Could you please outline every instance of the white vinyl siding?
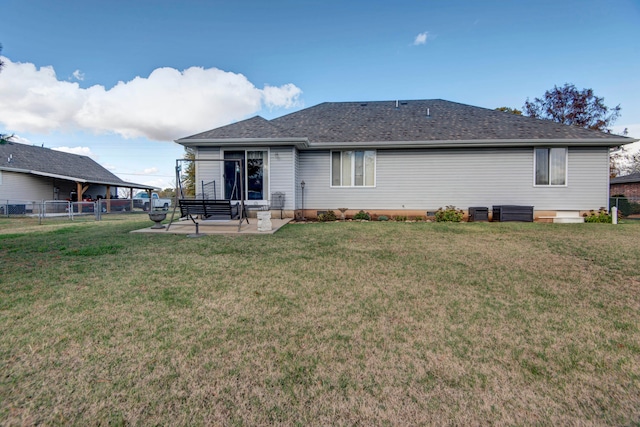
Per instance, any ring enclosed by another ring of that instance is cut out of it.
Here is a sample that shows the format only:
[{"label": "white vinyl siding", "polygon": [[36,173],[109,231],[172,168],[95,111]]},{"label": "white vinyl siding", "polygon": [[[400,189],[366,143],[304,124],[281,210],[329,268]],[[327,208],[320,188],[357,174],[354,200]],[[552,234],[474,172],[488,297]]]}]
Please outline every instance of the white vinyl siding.
[{"label": "white vinyl siding", "polygon": [[332,151],[330,167],[331,171],[331,186],[336,187],[371,187],[375,186],[375,164],[376,152],[373,150],[347,150],[345,151]]},{"label": "white vinyl siding", "polygon": [[534,174],[534,150],[530,148],[448,149],[414,149],[376,150],[375,187],[353,187],[345,188],[326,185],[331,181],[331,173],[328,166],[331,162],[331,151],[300,151],[300,180],[306,181],[304,208],[322,210],[346,207],[353,209],[408,209],[431,210],[450,205],[465,209],[472,206],[487,206],[506,204],[529,205],[538,210],[589,210],[608,205],[608,151],[606,147],[580,148],[568,148],[567,169],[570,180],[566,186],[538,187],[531,184]]},{"label": "white vinyl siding", "polygon": [[269,170],[269,186],[270,190],[269,197],[269,201],[274,193],[279,192],[284,193],[286,210],[294,209],[295,202],[294,193],[294,178],[295,174],[294,155],[294,147],[285,146],[273,147],[270,149]]},{"label": "white vinyl siding", "polygon": [[[52,178],[36,176],[31,174],[8,171],[2,171],[3,176],[2,185],[0,188],[0,200],[19,200],[30,201],[53,200],[55,196],[54,193],[54,181]],[[63,195],[68,193],[60,192],[60,198],[64,198]],[[65,188],[65,191],[69,189]]]}]

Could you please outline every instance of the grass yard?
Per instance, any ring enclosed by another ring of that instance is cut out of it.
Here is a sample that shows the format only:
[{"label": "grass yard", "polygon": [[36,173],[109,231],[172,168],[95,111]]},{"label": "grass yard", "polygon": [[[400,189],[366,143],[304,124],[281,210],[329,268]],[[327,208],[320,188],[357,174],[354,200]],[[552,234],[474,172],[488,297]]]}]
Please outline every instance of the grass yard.
[{"label": "grass yard", "polygon": [[186,237],[182,236],[129,234],[130,230],[151,226],[147,218],[119,216],[117,220],[48,223],[40,226],[25,219],[0,220],[0,424],[5,425],[434,425],[640,425],[640,222],[610,224],[428,223],[323,223],[287,225],[274,235]]}]

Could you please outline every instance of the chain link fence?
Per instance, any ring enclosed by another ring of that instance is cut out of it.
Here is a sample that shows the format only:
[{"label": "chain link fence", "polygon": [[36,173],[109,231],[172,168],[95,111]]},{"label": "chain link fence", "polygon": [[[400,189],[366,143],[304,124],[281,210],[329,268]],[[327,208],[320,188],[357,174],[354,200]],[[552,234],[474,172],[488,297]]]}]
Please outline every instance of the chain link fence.
[{"label": "chain link fence", "polygon": [[38,217],[41,221],[48,218],[66,218],[73,220],[78,217],[95,217],[96,220],[100,220],[102,215],[137,212],[143,213],[142,209],[135,209],[131,199],[102,199],[95,201],[88,201],[74,202],[62,200],[53,200],[33,201],[5,199],[0,201],[0,217]]},{"label": "chain link fence", "polygon": [[609,208],[617,207],[619,213],[624,217],[635,217],[640,218],[640,197],[614,196],[610,198]]}]

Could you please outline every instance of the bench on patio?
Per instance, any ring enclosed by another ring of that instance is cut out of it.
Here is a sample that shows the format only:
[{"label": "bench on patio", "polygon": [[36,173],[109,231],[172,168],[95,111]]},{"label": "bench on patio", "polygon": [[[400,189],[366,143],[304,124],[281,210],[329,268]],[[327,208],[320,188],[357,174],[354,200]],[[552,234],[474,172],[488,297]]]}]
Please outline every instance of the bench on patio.
[{"label": "bench on patio", "polygon": [[243,212],[239,202],[232,203],[231,200],[188,199],[179,199],[178,202],[181,213],[181,218],[189,218],[196,226],[196,234],[199,234],[199,223],[194,217],[198,217],[203,221],[227,221],[238,220],[238,231],[240,231],[242,222],[245,220],[249,223],[245,210]]}]

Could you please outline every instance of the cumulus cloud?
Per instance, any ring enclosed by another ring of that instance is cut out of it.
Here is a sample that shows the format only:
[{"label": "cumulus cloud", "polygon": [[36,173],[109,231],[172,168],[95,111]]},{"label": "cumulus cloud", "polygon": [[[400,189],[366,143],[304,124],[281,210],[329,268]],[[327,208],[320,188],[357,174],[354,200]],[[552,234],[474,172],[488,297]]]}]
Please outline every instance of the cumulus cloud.
[{"label": "cumulus cloud", "polygon": [[278,87],[266,85],[263,89],[256,88],[244,75],[213,68],[192,67],[182,71],[171,68],[157,68],[147,77],[137,77],[127,82],[120,82],[110,89],[97,85],[82,89],[78,83],[59,80],[52,66],[38,67],[29,63],[15,63],[4,57],[5,67],[0,77],[0,121],[6,128],[20,132],[46,133],[53,131],[91,131],[97,133],[115,133],[127,138],[142,137],[155,140],[171,140],[232,122],[256,113],[265,106],[269,108],[290,108],[298,105],[302,90],[290,83]]},{"label": "cumulus cloud", "polygon": [[413,45],[417,46],[426,44],[427,40],[429,35],[428,32],[424,32],[419,34],[415,37],[413,44]]}]

